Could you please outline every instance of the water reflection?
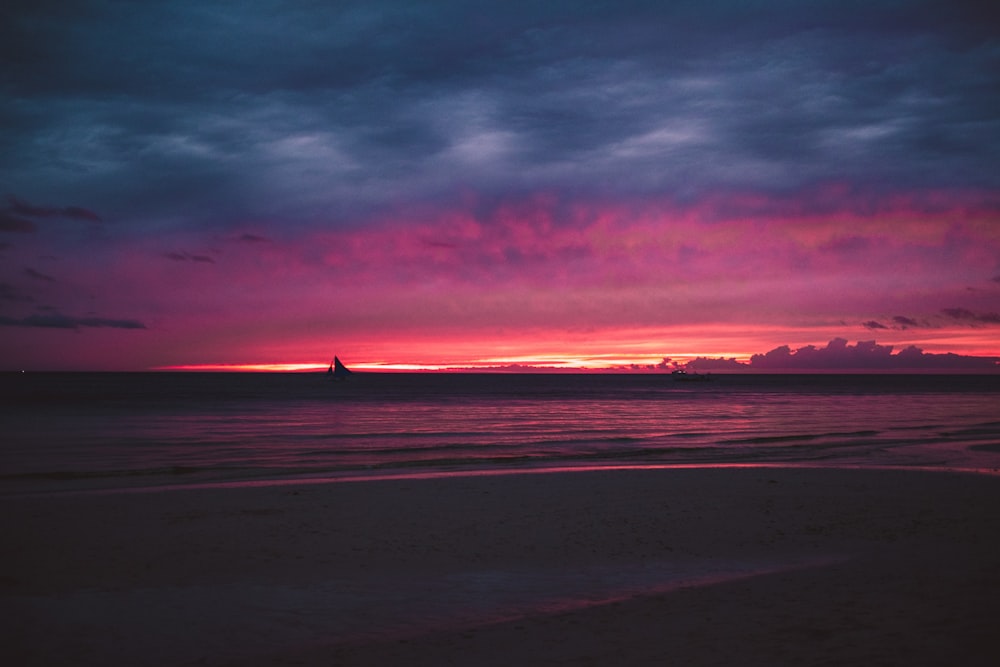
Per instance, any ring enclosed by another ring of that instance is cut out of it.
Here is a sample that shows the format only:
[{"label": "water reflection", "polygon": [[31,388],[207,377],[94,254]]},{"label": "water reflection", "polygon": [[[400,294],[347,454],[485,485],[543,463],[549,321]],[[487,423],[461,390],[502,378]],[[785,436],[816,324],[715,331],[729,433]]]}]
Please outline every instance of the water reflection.
[{"label": "water reflection", "polygon": [[89,395],[5,411],[4,478],[59,475],[156,477],[165,472],[228,478],[280,475],[349,475],[355,473],[509,467],[759,464],[886,465],[1000,468],[999,392],[942,392],[911,382],[872,391],[845,381],[782,388],[772,380],[706,383],[711,387],[679,391],[648,378],[567,376],[543,378],[537,388],[526,378],[474,378],[435,378],[424,388],[419,377],[340,387],[333,393],[312,378],[282,378],[280,390],[238,386],[234,378],[212,378],[216,398],[207,397],[195,378],[181,378],[195,386],[178,386],[159,401],[148,387],[130,401],[127,391],[102,378],[108,399],[89,403]]}]

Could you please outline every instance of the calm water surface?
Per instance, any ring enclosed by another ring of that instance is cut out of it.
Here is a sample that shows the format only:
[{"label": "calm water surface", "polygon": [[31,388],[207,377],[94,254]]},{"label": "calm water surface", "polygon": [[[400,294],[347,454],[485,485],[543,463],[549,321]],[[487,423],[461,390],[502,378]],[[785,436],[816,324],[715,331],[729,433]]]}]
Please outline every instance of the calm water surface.
[{"label": "calm water surface", "polygon": [[345,382],[331,382],[321,374],[246,374],[142,373],[132,374],[0,374],[4,442],[0,449],[0,490],[6,492],[244,481],[308,476],[323,477],[588,466],[758,464],[846,466],[904,466],[994,470],[1000,468],[1000,376],[824,375],[719,375],[704,383],[677,383],[667,374],[357,374]]}]

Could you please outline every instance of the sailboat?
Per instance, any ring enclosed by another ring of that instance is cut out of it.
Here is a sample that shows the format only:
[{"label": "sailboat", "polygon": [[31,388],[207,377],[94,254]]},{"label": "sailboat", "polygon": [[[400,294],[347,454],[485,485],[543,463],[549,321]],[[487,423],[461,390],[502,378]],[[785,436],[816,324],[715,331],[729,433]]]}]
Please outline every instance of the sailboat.
[{"label": "sailboat", "polygon": [[344,366],[337,356],[335,356],[328,369],[327,376],[336,380],[343,380],[352,374],[351,370]]},{"label": "sailboat", "polygon": [[695,373],[689,374],[685,369],[675,369],[671,374],[674,380],[680,382],[704,382],[711,381],[711,376]]}]

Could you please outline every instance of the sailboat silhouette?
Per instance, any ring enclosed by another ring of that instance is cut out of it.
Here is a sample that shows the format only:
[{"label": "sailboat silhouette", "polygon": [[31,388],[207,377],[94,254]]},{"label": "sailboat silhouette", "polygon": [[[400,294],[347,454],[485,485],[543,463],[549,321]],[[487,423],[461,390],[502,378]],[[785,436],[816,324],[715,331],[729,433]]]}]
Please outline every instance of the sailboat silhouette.
[{"label": "sailboat silhouette", "polygon": [[328,369],[327,376],[337,380],[343,380],[352,374],[352,371],[342,364],[339,358],[335,356]]}]

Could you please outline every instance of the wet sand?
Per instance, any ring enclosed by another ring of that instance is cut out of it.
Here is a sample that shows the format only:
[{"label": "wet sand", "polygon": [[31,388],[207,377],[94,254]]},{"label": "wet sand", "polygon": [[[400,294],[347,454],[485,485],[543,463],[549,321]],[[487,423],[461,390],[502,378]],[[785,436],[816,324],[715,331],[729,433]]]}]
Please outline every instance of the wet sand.
[{"label": "wet sand", "polygon": [[398,665],[619,664],[695,665],[994,664],[1000,608],[1000,477],[938,472],[745,468],[611,471],[394,480],[106,494],[5,497],[0,526],[4,539],[0,592],[0,659],[6,664]]}]

